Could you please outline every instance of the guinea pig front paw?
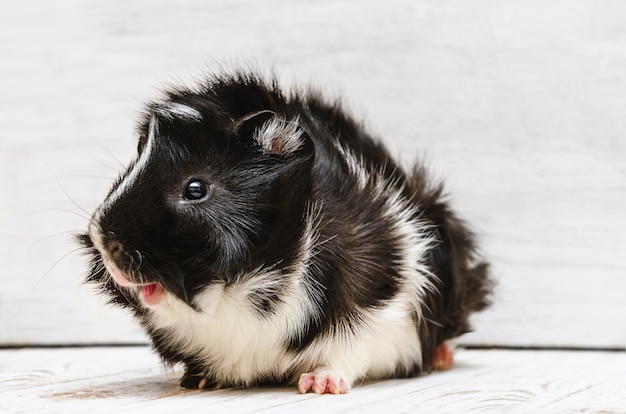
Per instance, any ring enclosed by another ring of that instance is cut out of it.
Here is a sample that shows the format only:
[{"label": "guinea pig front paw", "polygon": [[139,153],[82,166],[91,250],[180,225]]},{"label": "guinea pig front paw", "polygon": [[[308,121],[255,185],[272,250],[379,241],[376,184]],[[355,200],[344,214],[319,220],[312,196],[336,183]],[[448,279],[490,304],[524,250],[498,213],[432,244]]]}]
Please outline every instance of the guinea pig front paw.
[{"label": "guinea pig front paw", "polygon": [[349,382],[340,371],[324,368],[319,368],[310,373],[303,373],[300,377],[298,384],[298,389],[302,394],[306,393],[310,390],[319,395],[326,393],[331,394],[343,394],[349,391],[351,387]]},{"label": "guinea pig front paw", "polygon": [[186,373],[181,379],[180,386],[186,388],[190,389],[213,390],[217,390],[223,387],[222,385],[216,381],[201,374],[190,373]]}]

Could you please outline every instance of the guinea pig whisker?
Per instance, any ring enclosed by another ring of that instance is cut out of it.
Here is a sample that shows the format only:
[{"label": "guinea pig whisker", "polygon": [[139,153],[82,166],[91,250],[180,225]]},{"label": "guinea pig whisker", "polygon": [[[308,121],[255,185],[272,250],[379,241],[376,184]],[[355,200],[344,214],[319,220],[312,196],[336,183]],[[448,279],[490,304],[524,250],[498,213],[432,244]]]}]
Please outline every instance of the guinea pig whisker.
[{"label": "guinea pig whisker", "polygon": [[71,231],[66,231],[53,234],[48,234],[50,235],[43,236],[34,242],[30,245],[30,249],[45,241],[53,238],[70,235],[75,235],[81,232],[80,230],[73,231],[69,230]]},{"label": "guinea pig whisker", "polygon": [[[126,168],[126,167],[122,161],[111,151],[102,144],[103,143],[97,142],[97,144],[115,160],[122,168]],[[109,166],[113,169],[115,169],[113,167],[105,163],[102,164]]]},{"label": "guinea pig whisker", "polygon": [[39,209],[32,212],[36,214],[41,213],[54,211],[58,211],[72,214],[89,221],[91,220],[91,217],[85,214],[68,209],[58,208],[48,208],[44,209]]},{"label": "guinea pig whisker", "polygon": [[113,177],[103,176],[105,175],[87,174],[67,174],[63,176],[78,178],[93,178],[105,180],[109,181],[113,179]]},{"label": "guinea pig whisker", "polygon": [[132,294],[133,287],[119,287],[118,289],[120,293],[128,302],[132,303],[137,300]]},{"label": "guinea pig whisker", "polygon": [[128,258],[129,262],[127,268],[127,272],[131,274],[135,273],[139,273],[139,271],[143,262],[143,257],[139,251],[140,250],[135,250],[132,252],[125,252],[125,256]]},{"label": "guinea pig whisker", "polygon": [[143,256],[139,250],[135,250],[135,255],[137,256],[138,260],[137,268],[140,268],[143,262]]},{"label": "guinea pig whisker", "polygon": [[[92,161],[109,169],[117,174],[119,174],[120,170],[117,166],[112,165],[109,163],[100,159],[94,157],[83,155],[78,155],[78,157]],[[116,157],[115,161],[119,163],[119,161]],[[89,175],[84,175],[84,177],[89,177]],[[122,167],[124,167],[125,168],[126,167],[122,165]],[[110,152],[106,150],[105,148],[105,151]]]},{"label": "guinea pig whisker", "polygon": [[129,267],[125,272],[128,277],[128,279],[137,284],[142,285],[149,283],[139,270],[131,267]]},{"label": "guinea pig whisker", "polygon": [[185,284],[185,280],[184,275],[183,273],[179,271],[178,283],[181,288],[183,299],[185,303],[190,304],[188,293]]},{"label": "guinea pig whisker", "polygon": [[55,179],[61,190],[70,202],[83,213],[85,214],[85,217],[91,217],[91,215],[87,210],[82,207],[70,196],[68,192],[63,185],[60,180],[56,173],[52,170],[51,171]]},{"label": "guinea pig whisker", "polygon": [[33,292],[51,272],[64,260],[73,254],[74,254],[83,249],[83,247],[82,246],[72,250],[65,254],[53,263],[50,267],[36,282],[31,288],[30,292]]}]

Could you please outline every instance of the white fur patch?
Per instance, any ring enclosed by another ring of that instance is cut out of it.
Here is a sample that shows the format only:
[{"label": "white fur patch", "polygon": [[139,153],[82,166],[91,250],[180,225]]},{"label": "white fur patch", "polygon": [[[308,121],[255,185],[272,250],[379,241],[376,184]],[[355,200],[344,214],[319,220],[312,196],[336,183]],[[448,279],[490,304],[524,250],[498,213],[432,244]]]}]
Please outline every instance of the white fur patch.
[{"label": "white fur patch", "polygon": [[154,112],[160,116],[172,120],[175,118],[180,118],[192,121],[198,121],[202,120],[202,114],[196,109],[187,105],[179,103],[173,102],[165,102],[160,104],[154,108]]},{"label": "white fur patch", "polygon": [[285,334],[294,320],[299,318],[303,313],[299,310],[295,298],[300,294],[296,279],[292,277],[290,289],[283,293],[284,304],[273,317],[261,317],[248,300],[247,295],[261,287],[272,287],[278,275],[278,271],[266,271],[259,269],[252,275],[247,275],[246,280],[227,286],[221,283],[210,286],[197,296],[195,302],[202,312],[196,312],[175,297],[168,293],[164,302],[158,306],[150,308],[150,324],[156,328],[164,328],[171,333],[170,341],[186,353],[196,356],[216,373],[218,382],[230,383],[249,384],[256,380],[262,375],[280,375],[293,369],[295,361],[284,349]]},{"label": "white fur patch", "polygon": [[385,199],[385,208],[384,217],[392,221],[394,226],[389,230],[394,232],[396,239],[401,241],[402,254],[398,256],[405,258],[400,269],[400,274],[404,276],[405,284],[402,290],[403,299],[413,304],[417,312],[421,317],[421,298],[430,290],[434,290],[435,277],[426,265],[426,254],[435,242],[428,224],[418,219],[419,215],[416,206],[403,195],[403,184],[389,180],[379,171],[368,169],[362,158],[357,157],[351,150],[344,148],[339,142],[336,147],[342,155],[348,167],[349,172],[354,178],[357,184],[357,190],[373,190],[374,199]]},{"label": "white fur patch", "polygon": [[288,156],[293,154],[299,150],[303,144],[303,132],[298,125],[298,120],[288,121],[279,117],[274,117],[263,124],[260,128],[256,130],[253,138],[263,149],[265,153],[272,154],[276,154]]},{"label": "white fur patch", "polygon": [[355,179],[359,190],[364,190],[368,185],[373,174],[364,166],[363,160],[358,158],[353,152],[343,147],[341,144],[337,143],[336,146],[337,150],[341,153],[350,173]]},{"label": "white fur patch", "polygon": [[402,194],[402,188],[396,185],[394,190],[389,190],[389,186],[380,185],[378,189],[381,193],[385,192],[386,201],[385,206],[386,210],[385,217],[393,220],[394,224],[392,230],[396,239],[400,241],[400,247],[403,252],[398,256],[404,259],[399,269],[399,273],[403,276],[403,285],[397,299],[407,303],[411,303],[419,318],[422,316],[422,308],[423,298],[428,291],[433,291],[437,282],[436,276],[430,270],[426,264],[426,254],[437,241],[432,235],[432,229],[430,225],[418,219],[418,214],[415,207]]},{"label": "white fur patch", "polygon": [[415,361],[421,361],[421,348],[415,323],[411,316],[411,311],[405,302],[395,299],[388,302],[387,306],[378,310],[361,310],[362,320],[357,326],[338,326],[332,336],[323,337],[318,339],[299,356],[302,365],[309,365],[313,368],[323,367],[333,370],[341,371],[347,381],[351,384],[360,379],[371,379],[382,378],[392,375],[399,365],[410,369]]}]

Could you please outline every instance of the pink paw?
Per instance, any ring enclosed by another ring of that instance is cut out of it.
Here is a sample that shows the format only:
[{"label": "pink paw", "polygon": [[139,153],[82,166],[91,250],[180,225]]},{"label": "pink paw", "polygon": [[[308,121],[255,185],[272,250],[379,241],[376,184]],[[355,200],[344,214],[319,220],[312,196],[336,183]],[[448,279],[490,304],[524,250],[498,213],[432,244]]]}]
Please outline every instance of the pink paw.
[{"label": "pink paw", "polygon": [[447,370],[451,369],[454,364],[454,355],[453,350],[451,345],[445,342],[436,347],[433,357],[432,364],[435,369],[440,371]]},{"label": "pink paw", "polygon": [[322,368],[318,368],[311,373],[305,373],[301,375],[298,384],[299,391],[304,394],[311,390],[317,394],[322,394],[326,393],[333,394],[343,394],[350,390],[350,384],[339,371]]}]

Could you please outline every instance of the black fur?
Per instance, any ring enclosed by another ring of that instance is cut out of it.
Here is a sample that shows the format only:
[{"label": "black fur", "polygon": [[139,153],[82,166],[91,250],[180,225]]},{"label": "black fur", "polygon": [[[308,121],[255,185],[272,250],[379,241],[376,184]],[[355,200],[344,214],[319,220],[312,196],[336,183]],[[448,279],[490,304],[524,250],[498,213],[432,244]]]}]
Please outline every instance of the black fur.
[{"label": "black fur", "polygon": [[[391,230],[395,218],[385,216],[387,198],[377,197],[372,187],[357,192],[359,184],[337,142],[350,151],[368,171],[377,172],[392,189],[398,189],[414,207],[414,218],[422,221],[435,241],[427,255],[427,266],[436,277],[435,289],[424,296],[421,316],[415,315],[423,356],[412,369],[398,368],[396,376],[409,376],[430,368],[434,347],[469,330],[468,315],[486,308],[491,287],[487,265],[478,255],[472,234],[446,203],[441,187],[430,184],[421,166],[407,173],[394,161],[383,146],[347,115],[338,103],[328,103],[313,91],[283,93],[274,81],[265,81],[248,73],[218,75],[198,89],[171,90],[164,101],[149,105],[139,129],[139,154],[146,150],[151,119],[157,118],[160,138],[147,166],[128,190],[99,217],[105,245],[120,244],[124,252],[111,253],[118,266],[135,282],[156,282],[193,308],[196,294],[217,279],[227,286],[262,266],[285,270],[297,265],[308,212],[315,205],[320,245],[306,276],[323,287],[322,318],[312,318],[300,329],[286,333],[286,352],[300,353],[322,336],[334,333],[339,325],[349,329],[361,322],[363,310],[381,308],[399,292],[403,276],[399,273],[401,240]],[[167,363],[183,362],[187,369],[182,385],[196,388],[203,378],[208,388],[216,385],[205,362],[176,348],[165,333],[144,323],[156,349]],[[295,152],[283,153],[279,143],[268,152],[253,141],[253,134],[274,116],[298,124],[302,142]],[[137,298],[122,291],[110,278],[89,236],[80,237],[94,259],[87,281],[99,284],[114,303],[129,308],[143,321],[146,310]],[[279,290],[259,291],[248,297],[261,319],[273,315],[282,299]],[[209,184],[209,202],[180,204],[181,191],[190,179],[199,179]],[[162,110],[163,102],[184,104],[199,111],[201,119],[169,116]],[[259,377],[258,383],[287,380],[289,372],[283,378]],[[112,190],[112,194],[132,168],[132,164]]]}]

